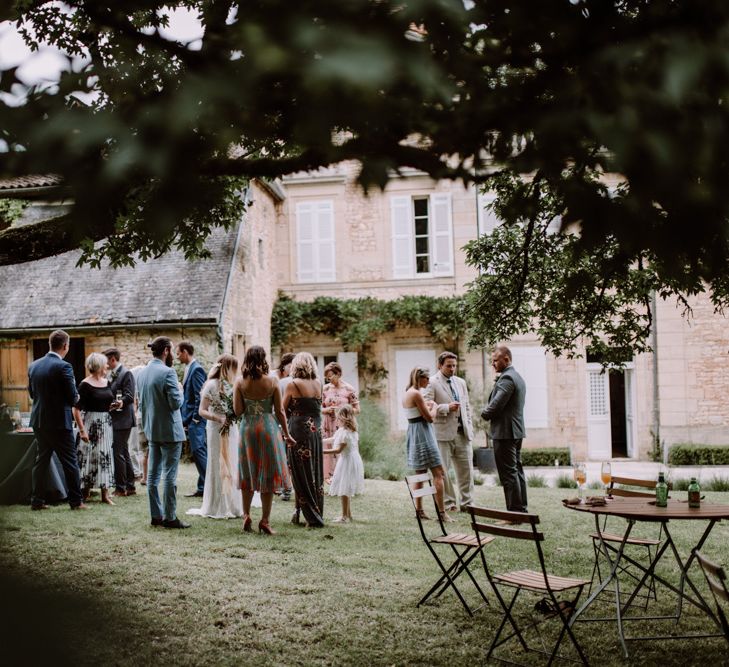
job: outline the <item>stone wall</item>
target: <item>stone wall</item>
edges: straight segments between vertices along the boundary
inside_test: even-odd
[[[260,345],[270,351],[270,325],[272,308],[277,296],[276,237],[281,205],[255,180],[251,185],[252,203],[247,211],[239,233],[238,248],[231,267],[230,283],[222,317],[223,349],[242,358],[245,350],[252,345]]]

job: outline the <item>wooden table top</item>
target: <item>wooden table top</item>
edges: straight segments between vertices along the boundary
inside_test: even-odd
[[[702,502],[700,508],[689,508],[688,503],[682,500],[670,499],[667,507],[655,507],[655,501],[644,498],[627,498],[615,497],[603,506],[592,506],[587,504],[571,505],[564,503],[566,508],[589,513],[627,518],[639,521],[690,520],[713,520],[729,519],[729,505],[717,504]]]

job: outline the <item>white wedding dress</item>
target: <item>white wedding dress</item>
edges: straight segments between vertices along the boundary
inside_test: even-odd
[[[237,424],[232,424],[226,437],[220,435],[221,423],[208,419],[206,428],[207,442],[207,464],[202,507],[188,510],[186,514],[215,518],[235,518],[243,516],[242,499],[239,483],[238,463],[239,449],[239,432]],[[220,393],[220,382],[216,379],[207,381],[201,392],[201,399],[208,397],[210,411],[222,416],[226,414],[225,402]],[[225,382],[224,392],[230,397],[232,393],[232,387]],[[260,506],[260,495],[253,500],[254,506]]]

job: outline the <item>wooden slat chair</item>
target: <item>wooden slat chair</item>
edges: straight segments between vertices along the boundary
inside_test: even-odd
[[[729,591],[727,588],[727,575],[723,567],[719,566],[708,559],[695,549],[694,553],[699,564],[702,570],[715,601],[717,612],[717,616],[721,624],[724,635],[729,643],[729,623],[724,608],[729,609]]]
[[[485,534],[507,538],[532,541],[535,545],[540,566],[540,570],[517,570],[504,573],[492,573],[482,550],[481,560],[486,575],[503,610],[504,616],[488,650],[486,663],[492,656],[497,648],[516,636],[524,651],[537,652],[549,656],[549,665],[556,657],[565,658],[557,652],[566,633],[569,637],[582,663],[587,665],[587,660],[569,624],[570,616],[575,609],[585,586],[589,584],[589,580],[557,576],[547,573],[541,543],[545,536],[536,529],[540,521],[538,515],[485,508],[469,505],[469,510],[475,535],[480,538]],[[551,653],[547,651],[543,639],[540,648],[528,645],[524,635],[525,631],[538,625],[549,618],[559,618],[562,626]],[[543,596],[534,608],[546,615],[521,626],[512,612],[519,595],[523,590]],[[499,588],[514,588],[514,593],[508,604]],[[486,519],[507,522],[514,525],[500,525],[496,523],[487,523]],[[511,626],[512,632],[501,639],[507,623]],[[556,595],[569,593],[571,599],[558,599]],[[496,660],[502,659],[493,655]]]
[[[612,476],[608,491],[612,496],[634,498],[638,497],[655,498],[655,480],[616,476]],[[590,534],[593,543],[594,559],[590,585],[589,594],[597,576],[599,581],[603,579],[600,567],[601,558],[607,558],[602,549],[601,535],[606,547],[611,550],[614,555],[618,552],[620,544],[623,540],[623,535],[606,531],[607,518],[606,516],[600,533],[594,532]],[[634,547],[646,550],[647,563],[651,562],[662,541],[662,523],[656,538],[644,538],[636,536],[630,536],[626,542],[626,547]],[[624,549],[622,558],[627,564],[619,566],[620,571],[637,582],[641,581],[642,575],[634,572],[630,564],[631,558]],[[648,587],[647,594],[641,595],[645,600],[645,609],[651,599],[657,600],[655,580],[652,574],[648,581]],[[625,486],[638,487],[650,490],[645,491],[627,488],[621,488]],[[669,491],[673,484],[668,483]]]
[[[455,533],[449,534],[440,516],[435,499],[435,488],[429,473],[422,473],[406,477],[406,481],[413,505],[416,509],[416,516],[420,532],[423,540],[441,570],[441,575],[419,602],[417,606],[424,604],[434,593],[436,598],[440,597],[448,588],[452,588],[468,614],[473,617],[473,612],[455,583],[456,579],[465,572],[481,596],[483,603],[479,608],[489,603],[486,596],[469,569],[469,565],[482,549],[495,538],[490,537],[478,538],[471,534]],[[436,536],[430,537],[426,532],[421,514],[417,512],[416,498],[424,499],[428,496],[432,497],[440,530]],[[436,547],[445,545],[451,549],[455,557],[450,566],[446,567],[436,551]]]

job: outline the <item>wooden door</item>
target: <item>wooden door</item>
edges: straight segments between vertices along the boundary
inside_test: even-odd
[[[18,402],[22,411],[28,411],[30,407],[30,401],[27,389],[28,383],[28,368],[29,364],[28,345],[27,340],[6,340],[0,342],[0,402],[13,406]]]

